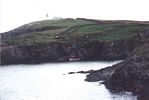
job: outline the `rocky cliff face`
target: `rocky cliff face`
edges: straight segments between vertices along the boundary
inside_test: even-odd
[[[146,87],[148,83],[149,85],[149,42],[148,40],[140,46],[136,48],[128,59],[118,65],[117,69],[115,71],[108,81],[106,82],[106,86],[111,89],[114,90],[123,90],[137,92],[141,91],[142,87],[143,89],[145,85]]]
[[[26,45],[12,46],[2,47],[0,52],[1,56],[1,63],[2,65],[7,64],[20,64],[24,63],[28,64],[33,63],[55,62],[60,61],[68,61],[70,56],[76,57],[81,59],[79,60],[114,60],[123,59],[127,57],[130,53],[136,46],[138,43],[138,39],[137,37],[133,37],[126,40],[108,41],[94,41],[85,43],[81,43],[81,45],[76,43],[71,44],[65,43],[61,43],[57,42],[42,44]]]
[[[4,64],[15,64],[28,63],[26,64],[35,63],[42,63],[51,61],[55,61],[59,58],[63,56],[64,58],[65,54],[65,53],[62,48],[64,48],[63,46],[65,45],[58,43],[60,44],[56,43],[52,43],[50,44],[44,44],[28,45],[18,46],[14,46],[2,47],[1,54],[1,62],[2,66]]]
[[[149,98],[149,61],[149,33],[144,33],[146,34],[142,34],[142,40],[139,46],[136,47],[127,58],[127,59],[122,62],[112,66],[113,67],[108,67],[104,69],[93,71],[88,75],[87,76],[86,81],[97,81],[104,80],[104,83],[108,89],[109,89],[113,92],[126,91],[130,91],[136,93],[138,93],[138,100],[148,100]]]
[[[147,89],[149,90],[149,86],[146,84],[149,84],[149,32],[147,31],[143,33],[142,34],[142,41],[140,45],[136,48],[135,49],[129,56],[125,61],[119,64],[115,65],[117,67],[113,74],[111,76],[109,80],[107,80],[106,85],[109,88],[113,90],[124,90],[128,91],[139,92],[143,90],[143,91]]]
[[[1,41],[0,46],[1,50],[0,51],[1,60],[1,64],[14,64],[27,63],[25,64],[38,63],[64,61],[69,61],[69,58],[77,58],[84,61],[91,60],[91,61],[96,60],[114,60],[125,59],[134,49],[139,43],[140,39],[145,38],[142,34],[147,33],[141,30],[148,30],[149,26],[147,22],[127,21],[114,21],[96,20],[79,18],[77,19],[70,19],[50,20],[46,20],[34,22],[21,26],[15,29],[8,32],[2,33],[0,35],[1,36],[0,41]],[[136,34],[142,31],[140,35]]]

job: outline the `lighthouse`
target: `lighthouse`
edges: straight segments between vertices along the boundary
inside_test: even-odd
[[[46,17],[47,20],[49,16],[47,12]]]

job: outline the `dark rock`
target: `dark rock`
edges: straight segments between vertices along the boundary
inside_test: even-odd
[[[75,74],[80,73],[81,74],[85,74],[89,73],[94,72],[94,70],[91,70],[87,71],[83,71],[71,72],[67,73],[70,74]]]
[[[73,44],[69,43],[61,43],[57,42],[45,43],[36,44],[28,45],[7,46],[2,46],[1,49],[0,53],[1,57],[1,65],[12,64],[28,64],[37,63],[52,62],[56,62],[69,61],[69,58],[72,56],[78,58],[82,61],[104,60],[118,60],[126,58],[130,53],[136,46],[138,43],[138,38],[136,37],[132,37],[129,39],[113,41],[90,41],[86,43],[77,43]]]
[[[116,66],[118,66],[114,73],[112,75],[109,80],[107,80],[106,84],[107,88],[114,90],[120,90],[120,91],[122,90],[136,92],[138,92],[145,86],[143,85],[149,83],[149,58],[148,60],[149,56],[149,44],[147,43],[146,43],[142,45],[135,49],[135,50],[131,56],[123,62],[118,65]]]
[[[91,70],[87,71],[78,71],[77,73],[85,74],[93,72],[95,70]]]
[[[116,66],[112,66],[114,67],[110,67],[104,68],[99,70],[89,71],[89,73],[86,77],[85,81],[91,82],[100,81],[108,80],[116,69],[118,67]]]
[[[77,72],[70,72],[67,74],[75,74]]]
[[[113,92],[128,91],[132,91],[130,92],[137,93],[138,95],[138,100],[149,100],[149,63],[149,39],[145,38],[144,37],[144,41],[143,39],[141,44],[134,49],[128,57],[127,59],[122,62],[112,66],[113,67],[110,67],[95,71],[92,72],[88,75],[87,76],[86,81],[97,81],[104,80],[104,82],[105,86]]]
[[[58,61],[59,58],[64,57],[66,56],[65,52],[60,48],[63,48],[64,44],[58,43],[52,43],[50,44],[43,44],[29,45],[13,46],[2,47],[0,52],[1,58],[1,63],[2,65],[7,64],[24,64],[41,63],[53,61],[54,63],[54,61]]]
[[[140,91],[137,99],[140,100],[149,100],[149,85],[148,87],[149,82],[148,84],[144,85],[142,89]]]

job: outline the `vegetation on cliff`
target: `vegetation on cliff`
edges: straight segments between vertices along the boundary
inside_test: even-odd
[[[142,37],[141,33],[148,29],[149,29],[149,22],[125,21],[114,21],[96,20],[80,18],[74,19],[68,18],[66,19],[50,20],[46,20],[34,22],[27,24],[10,31],[1,34],[1,40],[2,40],[0,53],[1,59],[1,64],[6,64],[29,63],[39,63],[55,61],[69,61],[69,58],[74,57],[84,61],[87,60],[117,60],[126,58],[134,49],[138,44]]]
[[[108,89],[109,89],[113,92],[128,91],[139,94],[138,95],[138,100],[148,100],[149,98],[149,61],[149,29],[148,31],[144,31],[144,33],[142,33],[142,37],[140,42],[139,44],[123,62],[122,60],[122,62],[112,66],[113,67],[108,67],[104,69],[93,71],[88,75],[87,76],[86,81],[95,81],[104,80],[104,83]]]
[[[137,22],[136,23],[132,22],[131,21],[126,23],[122,21],[123,22],[117,21],[104,21],[92,20],[77,18],[79,19],[73,19],[69,18],[67,19],[51,20],[47,20],[30,23],[22,26],[18,28],[8,32],[2,34],[2,40],[5,44],[6,45],[16,45],[35,44],[40,43],[59,42],[71,43],[75,42],[94,41],[110,41],[124,39],[129,38],[136,35],[139,31],[144,30],[149,28],[149,24],[145,23]]]
[[[148,83],[149,85],[149,40],[145,40],[142,45],[138,46],[127,59],[123,62],[117,65],[117,69],[115,70],[113,74],[107,82],[107,87],[114,90],[124,90],[129,91],[138,92],[143,88],[149,88]]]

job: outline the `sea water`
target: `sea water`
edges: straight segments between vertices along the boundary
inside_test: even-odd
[[[100,82],[88,82],[84,81],[86,74],[68,74],[66,73],[73,72],[81,71],[94,70],[104,68],[108,66],[110,66],[119,62],[120,61],[115,61],[113,62],[79,62],[59,63],[52,63],[33,65],[18,65],[0,66],[0,100],[137,100],[137,97],[133,95],[133,94],[129,92],[123,93],[113,94],[107,89],[106,89],[104,85],[99,83]]]

